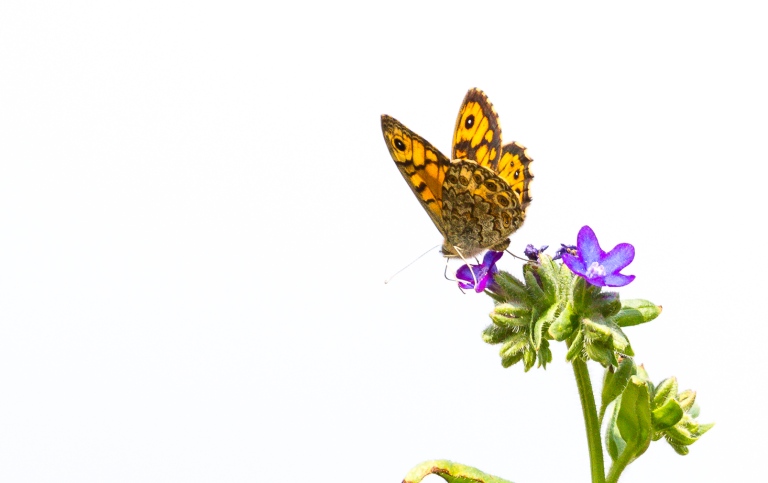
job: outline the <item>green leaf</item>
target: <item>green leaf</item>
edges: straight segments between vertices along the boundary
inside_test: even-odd
[[[622,438],[627,445],[624,451],[629,451],[633,460],[645,452],[650,444],[652,432],[652,420],[650,406],[650,395],[646,383],[636,376],[632,376],[621,397],[619,413],[616,423]]]
[[[646,300],[638,299],[630,299],[622,302],[622,306],[618,313],[612,317],[615,323],[621,327],[633,326],[648,322],[654,319],[662,312],[662,306],[657,306]]]
[[[667,399],[663,405],[652,410],[653,429],[657,431],[666,429],[678,423],[684,417],[684,412],[678,403],[675,399]]]
[[[439,476],[449,483],[511,483],[510,481],[494,476],[485,473],[475,468],[445,460],[430,460],[417,465],[408,472],[403,480],[403,483],[420,483],[428,474],[434,474]]]
[[[617,367],[613,366],[608,367],[605,372],[601,397],[601,407],[600,412],[601,418],[609,404],[619,397],[626,387],[631,376],[634,371],[634,361],[629,358],[623,358]]]

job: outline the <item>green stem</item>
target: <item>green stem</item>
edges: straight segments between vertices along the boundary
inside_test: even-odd
[[[630,451],[623,451],[613,463],[609,471],[608,476],[606,482],[615,483],[618,481],[619,477],[623,471],[626,467],[631,461],[632,456]]]
[[[577,384],[584,417],[586,429],[590,460],[592,483],[606,483],[603,458],[602,444],[600,436],[600,426],[597,413],[592,386],[586,362],[577,357],[572,364]]]

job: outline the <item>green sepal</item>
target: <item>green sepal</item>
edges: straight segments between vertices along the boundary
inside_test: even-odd
[[[527,350],[523,352],[524,371],[527,372],[533,367],[536,361],[537,352],[532,350]]]
[[[674,397],[665,401],[663,405],[652,410],[653,429],[657,431],[666,429],[671,427],[678,423],[684,416],[684,412]]]
[[[620,433],[616,422],[619,412],[621,399],[619,398],[612,407],[610,415],[611,415],[606,427],[605,438],[605,445],[611,459],[615,461],[624,450],[626,447],[626,443]]]
[[[502,355],[501,359],[501,363],[503,368],[508,368],[522,360],[525,353],[521,352],[519,353],[513,354],[506,356]]]
[[[582,330],[578,330],[568,348],[566,355],[566,360],[570,362],[574,360],[578,357],[582,355],[584,347],[584,336]]]
[[[408,472],[403,480],[403,483],[420,483],[427,475],[434,474],[441,477],[448,483],[511,483],[510,481],[491,475],[485,473],[475,468],[445,460],[430,460],[417,465]]]
[[[527,263],[523,268],[524,276],[528,293],[534,305],[542,305],[546,306],[550,305],[550,301],[547,300],[547,296],[540,285],[538,281],[531,265]]]
[[[485,328],[482,335],[483,341],[489,344],[497,344],[501,343],[518,332],[513,327],[503,327],[493,324],[492,324]]]
[[[558,292],[559,265],[552,261],[551,257],[542,254],[539,258],[539,263],[537,271],[542,288],[547,297],[547,299],[550,304],[557,300]]]
[[[598,314],[596,314],[589,318],[586,317],[582,318],[582,323],[587,339],[593,342],[597,341],[602,342],[607,342],[611,340],[612,332],[610,329],[605,323],[605,319]]]
[[[500,326],[513,327],[523,327],[528,325],[530,321],[531,311],[528,307],[523,307],[514,305],[507,303],[503,303],[496,306],[490,314],[491,321]]]
[[[546,364],[552,361],[552,355],[551,351],[549,347],[549,341],[543,338],[541,346],[537,351],[538,359],[538,366],[546,369]]]
[[[638,299],[632,299],[628,300],[624,300],[618,313],[612,317],[615,323],[622,327],[633,326],[648,322],[656,318],[662,311],[662,307],[654,304],[646,300]]]
[[[667,440],[682,445],[690,445],[697,441],[698,437],[698,434],[691,430],[690,424],[678,424],[665,429],[664,433]],[[698,425],[694,423],[694,430],[698,430]],[[689,423],[693,423],[692,419]]]
[[[621,397],[619,412],[616,423],[622,438],[626,443],[625,451],[630,451],[631,459],[635,459],[644,453],[650,444],[652,432],[652,421],[650,403],[650,395],[646,383],[636,376],[631,377]]]
[[[610,317],[616,315],[620,310],[622,306],[619,294],[616,292],[602,292],[597,294],[593,302],[593,308],[604,317]]]
[[[503,359],[508,358],[522,352],[529,344],[529,340],[527,334],[524,332],[520,332],[513,335],[504,342],[499,352],[500,355]]]
[[[601,420],[609,404],[619,397],[625,389],[631,376],[633,375],[634,369],[634,361],[629,358],[624,358],[619,361],[618,366],[609,366],[606,370],[604,375],[601,399],[601,406],[599,414]]]
[[[687,455],[689,452],[689,448],[687,447],[689,446],[676,444],[676,443],[667,439],[668,444],[672,447],[674,451],[683,456]]]
[[[541,345],[544,330],[555,320],[558,306],[552,305],[534,321],[532,335],[533,336],[534,348],[538,350]]]
[[[594,301],[601,291],[601,287],[590,284],[582,277],[575,277],[572,286],[572,300],[575,312],[583,316],[588,316],[594,312]]]
[[[589,358],[599,363],[606,368],[609,365],[618,365],[618,361],[615,352],[612,348],[609,343],[603,341],[595,340],[591,341],[587,340],[584,345],[585,350]]]
[[[670,377],[660,382],[655,388],[653,392],[652,406],[655,408],[660,407],[666,404],[671,400],[674,400],[678,390],[678,385],[676,377]]]
[[[531,305],[531,300],[525,285],[521,280],[507,272],[503,271],[500,271],[495,274],[493,279],[497,285],[501,288],[501,298],[507,302],[516,302],[522,305],[529,306]]]
[[[548,331],[549,334],[554,340],[561,341],[568,339],[579,326],[579,320],[577,315],[573,312],[571,304],[569,302],[560,313],[556,320],[549,326]]]

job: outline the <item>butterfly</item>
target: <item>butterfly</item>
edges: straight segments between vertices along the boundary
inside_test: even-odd
[[[391,155],[402,175],[444,238],[442,252],[445,257],[472,257],[487,249],[503,252],[510,244],[509,236],[523,224],[530,201],[529,185],[533,177],[528,166],[532,162],[523,146],[514,142],[502,146],[499,119],[491,103],[481,90],[474,88],[468,91],[460,108],[454,131],[452,152],[450,160],[427,141],[390,116],[382,115],[381,122],[384,138]]]

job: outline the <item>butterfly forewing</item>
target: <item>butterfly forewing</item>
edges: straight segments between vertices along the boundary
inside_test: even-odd
[[[441,214],[442,210],[442,191],[443,183],[450,161],[427,141],[390,116],[382,115],[381,121],[383,134],[392,158],[408,184],[433,221],[440,232],[445,235]]]
[[[460,108],[455,127],[452,154],[451,159],[466,159],[474,161],[481,165],[496,171],[501,149],[501,130],[496,112],[484,93],[478,89],[470,89],[467,94]]]

